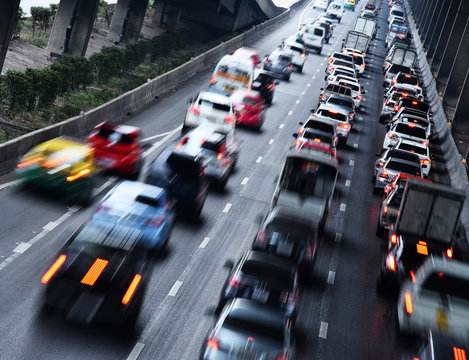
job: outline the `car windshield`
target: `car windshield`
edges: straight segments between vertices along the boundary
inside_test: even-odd
[[[410,73],[410,71],[411,71],[409,67],[401,65],[400,65],[395,64],[391,65],[388,71],[389,73],[396,74],[400,72],[403,72]]]
[[[458,298],[469,302],[469,280],[464,278],[441,272],[430,274],[422,284],[422,291],[426,290],[435,292],[449,296],[453,298]]]
[[[400,172],[404,172],[404,173],[413,175],[418,176],[420,176],[420,170],[418,167],[405,162],[397,161],[390,160],[386,166],[387,171],[388,170],[392,170]]]
[[[330,96],[332,97],[329,97],[326,103],[340,105],[340,106],[344,106],[349,108],[353,108],[354,105],[352,100],[351,100],[344,98],[334,96]]]
[[[424,148],[407,143],[400,143],[397,148],[400,150],[404,150],[407,151],[421,155],[427,155],[427,153],[426,148]]]
[[[398,77],[397,82],[407,84],[414,85],[418,85],[418,82],[416,77],[406,74],[402,74]]]
[[[326,132],[330,134],[334,133],[334,126],[328,123],[322,122],[320,121],[308,120],[304,126],[306,128],[311,128],[320,130]]]
[[[398,123],[396,126],[395,131],[399,133],[413,137],[416,137],[422,139],[426,139],[426,133],[425,129],[418,127],[412,125],[414,124],[410,124]]]
[[[347,121],[346,115],[340,113],[336,111],[323,109],[319,109],[318,111],[318,115],[325,117],[331,118],[335,120],[337,120],[343,122]]]

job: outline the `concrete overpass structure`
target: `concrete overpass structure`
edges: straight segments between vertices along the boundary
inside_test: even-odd
[[[275,6],[271,0],[161,0],[156,2],[156,9],[153,24],[171,31],[184,27],[202,27],[223,32],[233,32],[261,22],[280,14],[284,10]],[[98,8],[98,0],[60,0],[57,14],[52,29],[46,53],[48,57],[59,57],[63,54],[68,54],[84,56],[86,51]],[[148,0],[118,0],[110,25],[108,37],[111,43],[135,43],[139,38],[148,4]],[[20,0],[0,1],[0,70],[1,70],[15,24]]]

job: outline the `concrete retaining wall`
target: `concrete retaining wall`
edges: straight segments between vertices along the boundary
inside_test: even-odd
[[[290,9],[278,16],[254,27],[240,35],[228,41],[217,46],[169,72],[155,78],[135,89],[126,93],[111,101],[81,115],[16,138],[0,145],[0,175],[7,173],[14,168],[20,156],[37,144],[62,135],[71,135],[77,137],[84,137],[98,124],[103,121],[122,122],[129,117],[141,111],[147,107],[159,96],[177,87],[183,82],[199,72],[215,65],[222,56],[231,52],[260,38],[272,27],[290,16]],[[300,0],[295,6],[299,6]]]
[[[430,103],[433,114],[433,121],[435,129],[439,136],[441,143],[441,149],[446,165],[452,187],[464,190],[466,194],[466,199],[461,216],[461,222],[465,230],[466,238],[469,239],[469,183],[465,167],[462,161],[462,156],[460,155],[451,133],[446,116],[444,112],[442,102],[436,88],[436,84],[425,54],[418,32],[416,22],[409,16],[409,24],[417,51],[418,55],[419,76],[423,80],[427,95],[427,99]],[[411,15],[411,8],[406,0],[407,15]]]

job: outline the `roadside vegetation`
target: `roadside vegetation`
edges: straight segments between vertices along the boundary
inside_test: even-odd
[[[141,39],[138,43],[127,45],[123,48],[115,47],[105,47],[98,53],[91,55],[88,59],[78,56],[65,55],[58,61],[41,70],[29,69],[25,71],[8,71],[0,77],[0,124],[0,143],[29,131],[34,130],[62,121],[98,106],[144,83],[150,79],[169,71],[216,45],[236,35],[232,34],[219,38],[201,41],[201,35],[193,31],[181,30],[149,39]],[[31,18],[26,18],[20,9],[17,36],[42,46],[46,46],[57,8],[40,8],[36,11],[31,10]],[[106,2],[100,1],[97,23],[108,27],[112,10]]]

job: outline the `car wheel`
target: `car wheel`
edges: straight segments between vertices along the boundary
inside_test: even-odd
[[[189,129],[189,127],[184,124],[182,126],[181,132],[182,134],[186,133]]]
[[[326,44],[329,44],[329,39],[330,41],[329,37],[326,41]]]
[[[341,21],[341,18],[338,18],[338,23],[342,22]]]
[[[322,51],[322,47],[317,51],[318,55],[320,55]]]

